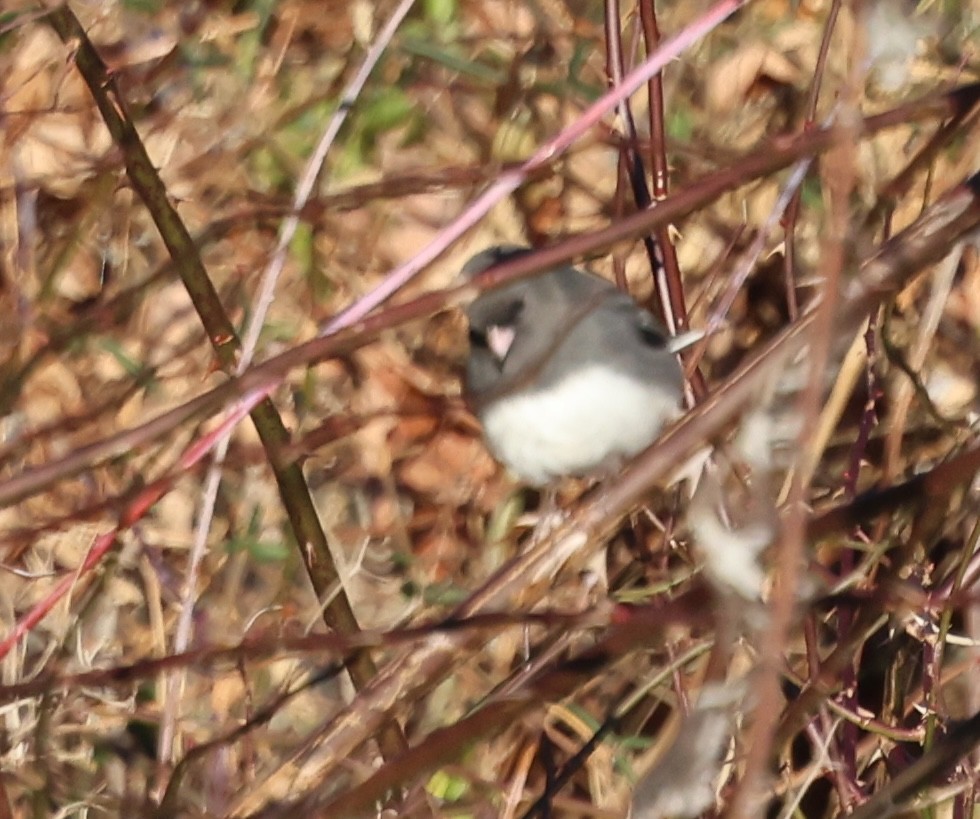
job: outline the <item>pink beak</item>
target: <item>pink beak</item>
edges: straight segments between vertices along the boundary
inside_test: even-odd
[[[503,361],[506,357],[513,342],[515,335],[515,329],[511,326],[505,326],[491,325],[487,331],[487,345],[498,361]]]

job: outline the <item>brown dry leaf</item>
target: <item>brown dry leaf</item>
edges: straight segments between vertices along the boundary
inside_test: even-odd
[[[53,423],[66,415],[72,415],[79,411],[84,394],[79,378],[79,373],[66,362],[56,359],[48,359],[35,373],[24,387],[25,399],[24,405],[28,411],[28,422],[32,428]]]
[[[209,702],[217,718],[223,721],[238,714],[243,696],[246,692],[244,682],[238,674],[227,674],[211,680]]]
[[[161,59],[175,50],[179,43],[174,33],[155,28],[144,31],[140,36],[128,36],[126,40],[113,43],[99,42],[98,49],[100,54],[110,72],[119,71],[153,62]]]
[[[209,16],[205,25],[200,31],[200,37],[203,42],[214,40],[230,41],[242,34],[256,29],[261,23],[260,15],[253,11],[228,16],[216,15]]]
[[[950,295],[948,308],[951,315],[971,328],[976,337],[980,337],[980,250],[974,247],[966,249],[963,262],[964,274],[959,284]]]
[[[371,516],[370,533],[376,537],[388,537],[404,529],[405,517],[404,511],[399,498],[392,493],[386,492],[372,499],[370,510]]]
[[[972,407],[977,407],[978,389],[977,380],[973,374],[965,375],[957,372],[945,362],[940,361],[931,367],[924,385],[929,396],[939,411],[948,417],[959,416]]]
[[[354,436],[361,466],[368,475],[377,476],[385,476],[391,474],[392,464],[392,455],[388,442],[390,433],[398,421],[391,416],[381,416],[365,421]]]
[[[36,28],[26,36],[15,53],[14,61],[6,78],[6,103],[10,114],[21,117],[29,123],[30,117],[48,109],[51,103],[53,78],[52,65],[63,52],[63,47],[56,35],[48,29]],[[3,131],[7,137],[16,137],[19,131],[15,128]]]
[[[465,553],[465,545],[451,533],[443,530],[433,530],[420,537],[414,545],[414,554],[425,564],[428,582],[438,583],[457,578],[459,574],[459,567]]]
[[[49,29],[38,27],[33,29],[17,49],[13,66],[4,88],[9,89],[5,107],[18,116],[11,127],[4,130],[6,147],[10,151],[23,184],[38,185],[60,197],[68,198],[77,194],[83,182],[94,173],[96,164],[111,147],[110,137],[101,119],[94,115],[92,99],[80,77],[65,67],[66,48]]]
[[[414,414],[401,417],[398,422],[393,428],[389,437],[389,444],[392,451],[397,453],[404,452],[411,444],[419,442],[431,436],[436,430],[441,422],[432,414]]]
[[[399,465],[398,474],[404,484],[420,494],[431,497],[435,502],[461,505],[480,496],[498,472],[498,467],[481,442],[475,438],[450,431],[437,434],[422,452]]]
[[[368,346],[357,353],[357,360],[366,376],[352,406],[356,414],[363,416],[369,416],[376,413],[396,411],[403,403],[410,388],[403,375],[408,360],[403,350],[389,349],[391,345],[379,345]]]
[[[99,594],[90,608],[86,611],[84,620],[76,636],[75,652],[80,670],[87,670],[95,666],[104,666],[122,653],[122,648],[117,633],[120,614],[117,604],[106,595]]]
[[[146,520],[146,535],[150,542],[174,550],[183,551],[191,548],[195,506],[195,495],[189,491],[175,491],[166,494],[155,506],[153,512]],[[190,490],[191,486],[186,483],[178,486],[178,490],[183,489]]]
[[[751,42],[743,45],[730,55],[717,61],[712,65],[706,81],[707,102],[710,109],[720,114],[730,113],[743,104],[753,86],[763,78],[794,86],[801,81],[800,71],[789,59],[763,42]]]
[[[98,524],[79,524],[68,530],[42,534],[34,544],[33,551],[34,555],[43,561],[43,565],[59,569],[74,570],[78,568],[89,553],[96,537],[106,529]]]

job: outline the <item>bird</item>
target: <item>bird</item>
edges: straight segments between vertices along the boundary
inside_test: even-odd
[[[470,344],[464,382],[465,399],[480,420],[489,451],[520,480],[533,487],[546,487],[564,477],[593,477],[608,473],[652,443],[665,425],[679,414],[684,382],[683,374],[667,333],[656,318],[608,280],[566,264],[482,293],[466,307]],[[503,244],[480,251],[463,266],[462,276],[471,279],[491,266],[531,252],[531,248]]]

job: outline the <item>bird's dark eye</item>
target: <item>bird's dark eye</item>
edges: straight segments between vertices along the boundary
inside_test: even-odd
[[[496,310],[491,322],[494,326],[503,327],[511,327],[516,324],[525,306],[523,300],[518,299],[502,305]]]
[[[487,339],[485,331],[475,328],[471,326],[469,330],[469,339],[471,347],[487,349]]]
[[[517,324],[520,315],[524,308],[524,301],[520,298],[493,305],[491,310],[480,310],[477,318],[471,317],[471,322],[469,330],[469,339],[472,346],[485,349],[488,347],[488,332],[490,328],[510,328]]]
[[[651,324],[642,324],[639,329],[644,342],[653,347],[662,348],[666,346],[667,342],[667,337],[662,330]]]

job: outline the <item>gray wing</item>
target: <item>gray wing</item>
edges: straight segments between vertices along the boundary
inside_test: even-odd
[[[570,332],[568,340],[557,357],[575,358],[580,362],[601,362],[627,375],[659,382],[679,396],[683,385],[682,373],[674,355],[667,350],[668,335],[654,316],[634,302],[630,296],[609,285],[612,289],[597,308],[591,312]]]

